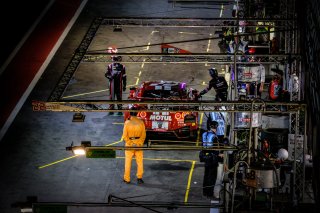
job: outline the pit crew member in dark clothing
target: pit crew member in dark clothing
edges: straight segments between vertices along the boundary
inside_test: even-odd
[[[224,77],[220,76],[218,76],[218,71],[214,68],[210,68],[209,71],[209,73],[212,78],[209,82],[209,83],[208,87],[203,90],[199,93],[199,98],[213,88],[215,89],[216,95],[215,100],[218,101],[227,101],[228,91],[228,85]]]
[[[209,131],[203,133],[202,138],[203,144],[202,142],[203,148],[204,148],[201,155],[200,156],[200,161],[205,163],[205,168],[203,182],[203,196],[206,196],[210,198],[213,198],[214,193],[214,189],[217,177],[218,167],[218,163],[223,160],[223,154],[219,154],[219,151],[207,150],[204,149],[206,148],[212,148],[214,144],[218,144],[218,138],[216,134],[216,131],[218,126],[218,122],[213,120],[210,124],[210,130],[207,130]],[[202,160],[201,158],[202,155]]]
[[[113,63],[109,64],[106,71],[105,76],[109,81],[110,100],[115,100],[116,97],[118,101],[122,101],[122,91],[126,91],[126,70],[125,66],[120,63],[123,57],[119,56],[112,56],[112,59]],[[109,108],[110,109],[114,109],[114,104],[111,104]],[[122,105],[118,103],[118,109],[122,109]],[[108,113],[113,115],[113,112]],[[120,111],[119,114],[123,114]]]

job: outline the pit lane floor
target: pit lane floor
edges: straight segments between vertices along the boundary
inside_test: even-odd
[[[101,203],[106,203],[110,194],[130,201],[187,203],[198,202],[210,205],[211,200],[202,196],[203,165],[198,161],[198,152],[179,152],[145,151],[145,171],[144,178],[145,184],[139,186],[135,182],[135,162],[132,169],[132,183],[128,185],[122,182],[124,164],[123,151],[117,151],[116,159],[89,159],[73,155],[64,149],[72,143],[78,144],[82,141],[91,141],[95,146],[124,145],[121,140],[123,117],[119,116],[109,116],[104,113],[87,113],[84,123],[71,123],[73,113],[39,112],[33,112],[31,106],[31,100],[46,100],[52,91],[94,17],[107,15],[113,16],[134,16],[144,14],[152,16],[183,17],[193,17],[197,18],[216,17],[210,9],[190,9],[172,8],[171,4],[161,1],[155,1],[151,5],[146,1],[114,3],[116,1],[89,1],[87,5],[59,49],[9,129],[1,142],[1,156],[2,168],[0,185],[1,193],[0,210],[5,213],[20,212],[19,208],[11,208],[12,203],[26,201],[27,196],[37,196],[39,202]],[[208,81],[207,65],[139,64],[126,64],[128,72],[128,85],[136,85],[145,80],[171,80],[184,81],[196,89],[201,89],[206,86],[201,84]],[[178,36],[197,37],[201,31],[196,34],[178,33],[187,29],[175,29],[171,30],[157,29],[158,33],[151,36],[153,29],[124,29],[122,33],[112,33],[108,27],[100,30],[90,47],[92,49],[105,49],[110,43],[119,47],[135,44],[145,44],[147,47],[149,42],[168,41],[175,40]],[[75,97],[87,100],[100,98],[107,99],[108,93],[107,82],[103,75],[106,65],[102,63],[80,65],[71,83],[64,94],[64,98]],[[129,208],[109,207],[74,207],[68,207],[68,212],[128,212]],[[164,212],[209,212],[209,208],[185,209],[181,208],[170,210],[164,208],[157,211]],[[201,49],[205,53],[209,43],[203,43],[194,45],[178,46],[192,52]],[[131,212],[150,212],[150,210],[143,208],[130,208]],[[89,96],[80,94],[102,90],[106,90]],[[148,52],[159,52],[161,48],[155,47]],[[219,47],[211,42],[211,51]],[[159,8],[163,9],[161,14]]]

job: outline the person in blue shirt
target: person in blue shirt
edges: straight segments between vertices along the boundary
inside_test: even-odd
[[[210,129],[202,134],[202,143],[204,150],[203,150],[202,154],[200,161],[205,163],[205,168],[203,182],[203,196],[207,196],[209,198],[213,198],[214,192],[214,188],[217,177],[218,164],[221,160],[221,156],[219,155],[219,151],[207,150],[205,150],[205,148],[211,148],[218,143],[218,138],[216,134],[218,123],[217,121],[211,121],[210,125]]]

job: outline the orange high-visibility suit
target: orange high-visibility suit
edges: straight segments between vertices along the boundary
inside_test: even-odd
[[[139,147],[143,146],[146,136],[145,124],[142,120],[135,116],[131,116],[130,119],[125,122],[123,132],[123,136],[122,136],[125,142],[125,146],[132,147]],[[142,179],[143,173],[143,150],[125,150],[125,162],[124,181],[129,182],[130,182],[130,176],[131,164],[133,156],[135,156],[137,165],[137,173],[136,175],[138,179]]]

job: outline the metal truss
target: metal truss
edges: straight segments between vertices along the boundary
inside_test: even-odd
[[[230,22],[247,21],[252,22],[247,26],[258,26],[253,22],[263,22],[268,23],[273,22],[277,23],[276,27],[285,27],[285,23],[290,19],[284,18],[199,18],[194,18],[190,19],[184,18],[151,18],[153,17],[147,18],[109,18],[105,17],[103,20],[102,25],[105,25],[117,27],[176,27],[221,27],[225,26],[225,22]]]
[[[67,67],[56,86],[52,92],[48,100],[49,101],[59,101],[62,96],[64,91],[71,79],[74,74],[87,50],[99,27],[102,21],[101,17],[94,20],[79,46],[76,50],[70,62]]]
[[[307,152],[306,122],[307,114],[306,116],[307,110],[303,110],[290,114],[289,131],[290,134],[294,134],[294,138],[293,175],[293,183],[291,183],[293,189],[294,203],[303,202],[305,194],[305,155]],[[292,31],[284,31],[279,38],[284,40],[283,48],[286,53],[298,53],[298,41],[299,31],[297,30],[297,17],[295,5],[296,5],[295,0],[281,0],[280,7],[282,12],[281,17],[288,20],[286,29],[296,29]],[[294,60],[289,60],[286,70],[288,74],[294,73],[301,78],[301,62]],[[299,88],[299,92],[291,92],[291,101],[300,101],[301,97],[300,90]],[[297,140],[298,135],[303,135],[303,142]]]
[[[236,63],[234,60],[234,55],[224,54],[193,53],[187,54],[173,54],[151,53],[117,53],[117,55],[122,56],[122,62],[125,63],[184,63],[201,63],[224,64],[273,64],[284,63],[291,57],[300,59],[299,55],[284,54],[258,55],[246,55],[246,57],[252,57],[259,58],[261,61],[251,62],[244,62],[238,59],[244,56],[240,54],[236,54]],[[88,53],[83,56],[82,62],[97,63],[95,62],[107,63],[111,63],[112,61],[109,53]]]
[[[215,21],[219,22],[217,26],[222,26],[224,20],[234,20],[232,19],[156,19],[148,18],[142,19],[128,18],[118,19],[96,18],[91,25],[80,45],[75,52],[69,64],[48,99],[49,102],[54,102],[60,100],[67,86],[72,78],[80,63],[87,62],[92,62],[96,63],[98,62],[107,63],[111,62],[110,54],[102,52],[87,53],[87,50],[101,24],[108,25],[112,25],[116,26],[125,24],[135,26],[135,25],[150,26],[157,26],[154,22],[159,22],[164,26],[169,26],[169,23],[176,23],[171,26],[201,26],[207,26],[207,23],[216,23]],[[207,54],[203,53],[184,55],[166,55],[153,53],[143,54],[122,53],[117,55],[123,56],[123,63],[195,63],[228,64],[249,64],[247,63],[253,64],[258,62],[245,62],[237,61],[235,63],[232,56],[220,54]],[[288,59],[289,55],[251,55],[260,58],[259,64],[266,64],[283,63]],[[178,41],[182,43],[187,41]],[[191,40],[186,42],[192,42]]]
[[[289,103],[267,102],[223,102],[201,101],[202,102],[191,101],[187,102],[183,101],[174,101],[164,100],[156,102],[154,101],[137,101],[125,100],[123,101],[77,101],[55,102],[32,101],[32,105],[33,111],[41,111],[64,112],[107,112],[132,111],[142,111],[142,109],[138,110],[129,110],[129,105],[139,105],[143,107],[143,111],[150,112],[157,112],[161,111],[164,112],[168,111],[173,112],[177,111],[202,112],[256,112],[278,114],[284,114],[295,113],[303,109],[306,107],[304,103],[294,102]],[[123,109],[109,109],[110,104],[123,104]]]

